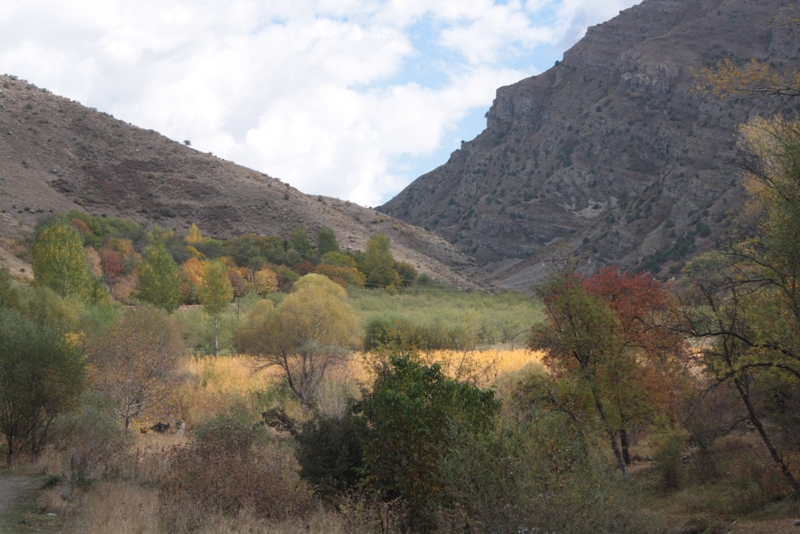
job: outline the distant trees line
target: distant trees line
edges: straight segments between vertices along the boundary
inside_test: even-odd
[[[203,236],[199,228],[193,224],[184,237],[156,226],[149,232],[131,219],[97,217],[71,210],[39,225],[30,250],[35,279],[60,295],[88,302],[98,302],[109,297],[124,303],[148,303],[171,312],[181,304],[207,304],[213,298],[229,301],[250,291],[263,295],[276,291],[288,292],[296,281],[305,274],[318,273],[344,287],[350,286],[394,289],[433,282],[427,275],[420,276],[412,264],[394,259],[390,250],[390,240],[384,233],[374,235],[368,240],[365,251],[344,250],[340,246],[332,229],[323,226],[318,232],[317,243],[313,245],[305,228],[297,228],[288,239],[247,234],[223,241]]]

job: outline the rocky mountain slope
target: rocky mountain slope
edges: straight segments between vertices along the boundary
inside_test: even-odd
[[[695,71],[727,58],[739,62],[757,58],[779,68],[797,68],[800,63],[800,31],[783,16],[792,3],[775,0],[645,0],[610,21],[589,29],[585,37],[564,55],[564,60],[543,74],[500,89],[487,116],[487,130],[452,154],[447,163],[418,179],[378,210],[434,231],[476,258],[480,264],[511,287],[526,289],[545,272],[548,258],[567,255],[585,255],[587,270],[608,264],[644,269],[666,278],[676,271],[687,258],[712,246],[726,231],[744,196],[736,160],[736,126],[754,115],[772,113],[781,103],[762,100],[733,101],[696,91]]]
[[[307,228],[313,240],[322,225],[332,228],[343,247],[362,250],[370,235],[383,231],[392,238],[395,259],[411,262],[421,272],[463,288],[485,287],[489,282],[473,261],[440,237],[376,211],[332,199],[306,195],[275,178],[198,151],[151,131],[141,129],[10,76],[0,76],[0,262],[22,275],[30,270],[13,258],[14,239],[28,231],[43,215],[76,209],[99,215],[128,217],[148,225],[156,223],[181,233],[196,222],[204,234],[222,239],[249,232],[287,237],[299,226]]]

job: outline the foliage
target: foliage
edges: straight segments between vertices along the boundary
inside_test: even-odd
[[[123,419],[125,430],[127,433],[132,419],[151,409],[166,398],[178,382],[178,366],[186,351],[180,333],[167,313],[157,308],[143,307],[127,313],[104,335],[90,342],[87,353],[90,366],[90,376],[93,386],[113,401],[116,414]]]
[[[344,292],[341,288],[321,276],[321,283],[308,283],[285,298],[276,310],[268,300],[260,304],[248,316],[236,333],[235,344],[238,351],[256,356],[262,367],[278,367],[281,372],[281,379],[305,408],[314,409],[317,403],[315,396],[327,370],[347,361],[358,342],[359,332],[356,317],[338,292]]]
[[[468,350],[474,342],[468,329],[459,324],[449,325],[442,322],[414,323],[400,316],[383,315],[372,317],[365,326],[364,351],[373,352],[387,351],[398,354],[418,351],[427,352],[439,350]]]
[[[366,283],[366,276],[354,267],[325,263],[321,263],[314,269],[314,273],[323,275],[343,287],[348,287],[350,286],[363,288]]]
[[[254,274],[254,287],[257,293],[263,296],[278,289],[278,279],[276,273],[268,267],[264,267]]]
[[[296,455],[300,468],[300,476],[314,487],[317,492],[329,498],[355,488],[362,479],[363,463],[363,445],[366,433],[366,428],[362,419],[353,415],[349,412],[340,417],[320,415],[305,422],[296,437]]]
[[[621,471],[627,475],[628,453],[627,429],[634,423],[653,422],[659,413],[675,419],[679,402],[680,384],[687,378],[685,350],[680,337],[673,334],[664,321],[664,316],[675,305],[662,285],[645,275],[631,276],[612,269],[604,269],[588,280],[569,271],[553,277],[538,290],[545,304],[548,315],[547,324],[532,329],[530,349],[546,351],[545,363],[557,377],[570,377],[585,385],[606,433]],[[557,406],[564,404],[555,394],[548,401]]]
[[[723,97],[742,97],[769,96],[794,97],[800,96],[800,72],[783,72],[779,71],[769,64],[753,59],[742,67],[730,59],[725,59],[713,68],[702,68],[697,76],[697,91],[710,91]]]
[[[293,249],[304,257],[312,251],[312,246],[305,228],[297,228],[292,233],[290,243],[291,248]]]
[[[410,263],[402,261],[403,262],[396,262],[394,265],[394,269],[398,274],[401,280],[404,287],[407,287],[412,285],[418,277],[418,273],[414,267]]]
[[[774,119],[770,120],[756,119],[742,129],[742,144],[749,154],[746,160],[748,188],[752,198],[744,215],[738,243],[728,247],[713,261],[695,262],[695,275],[684,294],[683,327],[688,334],[703,341],[702,362],[713,385],[729,382],[733,385],[751,422],[773,460],[800,502],[800,483],[790,457],[781,451],[781,440],[800,433],[800,427],[790,419],[781,419],[783,436],[767,431],[768,415],[783,412],[783,398],[772,393],[787,388],[796,389],[800,380],[800,281],[800,253],[797,246],[800,233],[797,223],[800,204],[800,123]]]
[[[233,300],[234,292],[228,274],[228,266],[220,261],[205,261],[203,265],[203,277],[197,289],[197,296],[205,312],[211,317],[215,333],[215,355],[219,350],[219,322],[221,314]]]
[[[453,531],[491,533],[519,532],[600,533],[638,533],[655,531],[639,513],[630,488],[623,484],[620,477],[609,471],[603,458],[593,453],[589,437],[562,414],[536,412],[529,420],[503,424],[496,432],[466,436],[454,443],[441,463],[446,507],[440,515],[440,522]]]
[[[389,500],[400,497],[409,504],[413,522],[419,526],[431,521],[431,514],[441,498],[442,486],[440,460],[464,434],[487,432],[491,430],[499,405],[491,390],[482,390],[471,384],[459,382],[445,376],[438,364],[426,366],[413,357],[394,357],[378,365],[372,391],[365,394],[360,408],[367,423],[367,439],[364,447],[365,469],[369,480],[377,486]]]
[[[259,445],[257,431],[234,420],[222,420],[210,422],[210,428],[201,429],[201,437],[189,446],[177,448],[171,453],[170,469],[161,484],[159,499],[162,504],[161,515],[162,525],[170,532],[185,532],[197,529],[210,514],[236,514],[245,510],[257,517],[278,520],[306,513],[311,505],[309,493],[297,476],[291,456],[274,444]]]
[[[363,262],[360,268],[367,278],[367,285],[370,287],[396,287],[401,285],[401,278],[394,269],[394,260],[390,250],[390,241],[389,237],[382,233],[372,235],[367,242]]]
[[[323,226],[318,230],[318,243],[317,250],[319,255],[323,255],[332,252],[338,252],[340,248],[336,238],[335,234],[331,228]]]
[[[163,309],[170,313],[177,309],[183,297],[180,286],[180,275],[177,265],[163,243],[156,243],[148,250],[144,261],[139,265],[137,273],[138,277],[138,298],[142,301]]]
[[[90,272],[80,236],[74,228],[62,223],[55,223],[46,227],[38,234],[32,250],[34,278],[38,284],[51,288],[58,294],[64,297],[72,297],[84,302],[88,301],[96,295],[95,283]]]
[[[84,385],[85,367],[78,344],[67,339],[62,332],[46,324],[34,322],[17,311],[0,307],[0,429],[6,438],[9,464],[15,454],[24,450],[37,453],[49,438],[50,427],[57,416],[74,408]]]

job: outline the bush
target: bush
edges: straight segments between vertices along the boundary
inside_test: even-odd
[[[246,510],[255,517],[278,520],[304,514],[311,506],[310,494],[297,475],[296,465],[290,455],[273,443],[258,445],[258,431],[229,418],[218,418],[198,433],[198,437],[190,446],[175,449],[171,454],[169,471],[162,480],[160,489],[161,519],[163,527],[170,532],[183,532],[203,526],[211,514],[236,514]]]
[[[645,521],[633,511],[637,509],[628,484],[591,450],[589,439],[581,430],[567,422],[562,414],[539,413],[530,423],[515,424],[490,434],[466,436],[455,443],[441,463],[445,505],[438,514],[440,531],[494,533],[516,532],[603,533],[648,533]]]
[[[301,469],[300,476],[313,486],[317,492],[324,496],[330,497],[339,492],[343,492],[354,488],[362,478],[363,460],[363,446],[366,430],[363,420],[348,414],[342,417],[331,417],[321,416],[304,424],[297,436],[296,456]]]
[[[662,437],[657,446],[654,456],[664,489],[673,490],[680,489],[684,483],[685,473],[683,462],[683,456],[686,449],[686,437],[682,433],[676,432],[671,432]]]
[[[389,501],[401,497],[409,506],[411,526],[425,529],[431,526],[432,514],[440,501],[442,485],[439,469],[440,457],[466,435],[483,433],[491,430],[499,405],[492,391],[481,390],[474,385],[456,381],[445,376],[438,364],[427,366],[410,357],[394,357],[378,368],[372,391],[364,396],[361,406],[368,428],[364,451],[367,476]]]

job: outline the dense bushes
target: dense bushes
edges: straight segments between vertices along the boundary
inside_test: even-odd
[[[198,437],[190,446],[175,449],[172,453],[169,470],[161,483],[160,494],[162,523],[169,532],[183,532],[197,528],[210,514],[235,514],[245,509],[256,517],[278,519],[301,515],[311,507],[309,495],[299,478],[291,454],[283,450],[276,444],[259,440],[258,430],[226,417],[220,417],[198,433]]]

